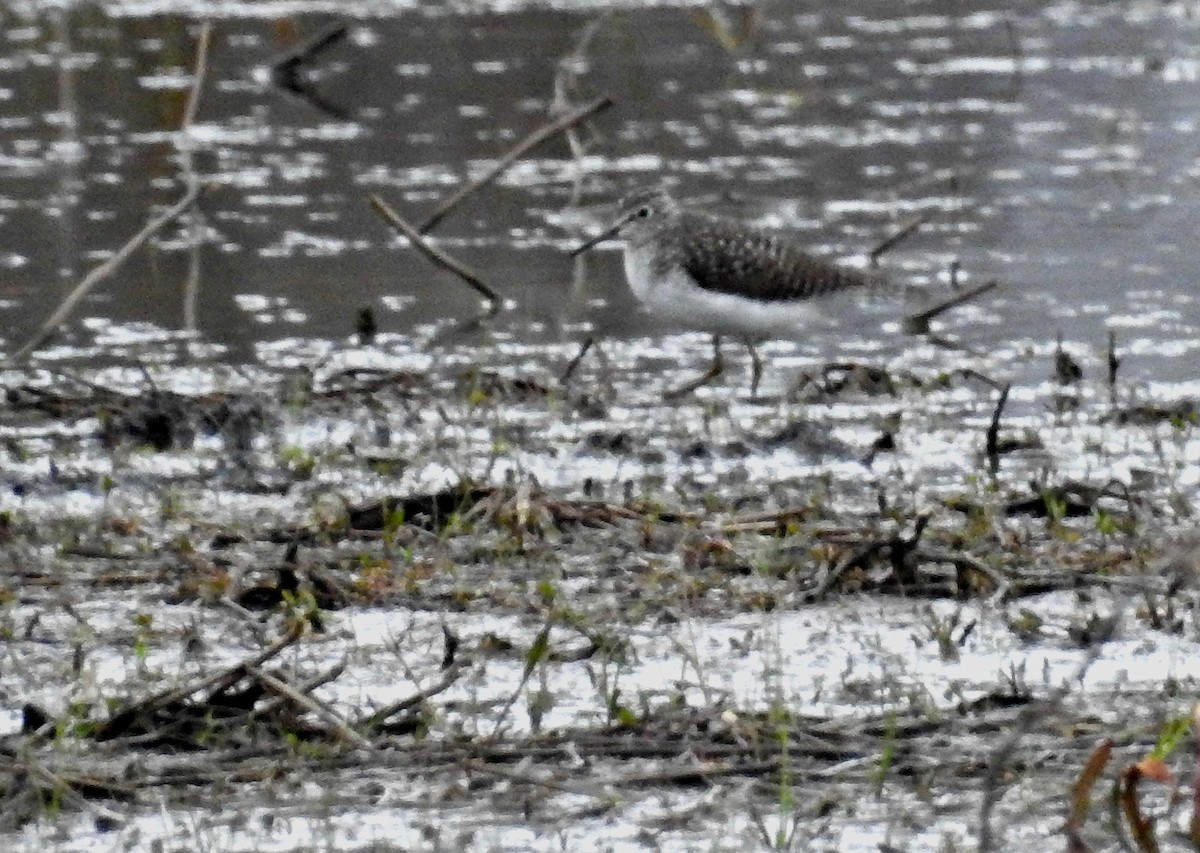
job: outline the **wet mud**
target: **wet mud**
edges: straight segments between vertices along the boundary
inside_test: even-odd
[[[1194,701],[1200,670],[1197,606],[1200,394],[1193,369],[1200,327],[1193,271],[1195,15],[1185,3],[1021,4],[967,11],[930,0],[892,18],[872,8],[807,13],[773,3],[725,10],[616,4],[616,10],[434,3],[388,10],[304,5],[277,20],[256,3],[206,26],[210,11],[113,2],[45,11],[14,2],[0,11],[0,264],[7,273],[0,296],[0,846],[13,850],[1014,850],[1196,849]],[[751,394],[747,353],[727,347],[723,374],[677,400],[667,393],[711,362],[710,339],[638,312],[611,253],[569,257],[623,190],[661,180],[687,200],[783,233],[822,254],[880,263],[917,293],[980,294],[945,315],[890,313],[876,336],[838,328],[760,346],[765,381]]]
[[[1188,399],[1149,401],[1102,377],[1047,380],[1076,407],[1006,416],[1003,392],[974,374],[838,362],[800,370],[780,393],[753,401],[736,376],[668,407],[639,347],[607,343],[605,360],[586,358],[563,385],[570,348],[525,353],[532,369],[492,368],[476,346],[440,351],[427,369],[342,368],[254,377],[254,391],[214,368],[207,391],[162,392],[150,372],[31,371],[7,388],[4,623],[8,639],[5,832],[77,846],[101,836],[136,845],[184,827],[239,847],[278,842],[290,831],[324,834],[333,849],[389,849],[397,843],[501,850],[635,835],[641,844],[739,848],[791,838],[800,849],[858,849],[899,834],[920,847],[973,838],[985,798],[998,800],[988,824],[1018,850],[1065,819],[1068,795],[1098,738],[1112,737],[1124,765],[1153,750],[1194,673],[1184,658],[1195,645],[1195,411]],[[703,361],[704,340],[680,356]]]

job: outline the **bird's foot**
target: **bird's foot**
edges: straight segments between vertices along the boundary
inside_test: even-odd
[[[716,360],[705,373],[677,388],[664,393],[664,400],[677,400],[690,394],[701,387],[710,384],[724,372],[724,365],[720,360]]]

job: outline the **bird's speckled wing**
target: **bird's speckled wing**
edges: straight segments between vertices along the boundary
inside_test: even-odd
[[[871,287],[880,284],[875,278],[808,255],[776,236],[729,221],[695,215],[685,215],[679,243],[661,257],[662,262],[680,264],[702,289],[711,291],[729,293],[764,302],[787,302],[808,300],[854,289]]]

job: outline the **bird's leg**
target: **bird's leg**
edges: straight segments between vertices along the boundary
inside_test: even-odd
[[[560,380],[561,384],[565,385],[569,383],[579,365],[588,351],[592,348],[595,343],[595,339],[589,335],[582,343],[578,352],[571,360],[560,376]]]
[[[676,389],[667,392],[663,397],[668,400],[675,399],[684,396],[701,387],[708,384],[723,373],[724,367],[721,351],[719,335],[713,335],[714,358],[712,364],[706,372],[695,379]]]
[[[751,400],[757,400],[757,391],[762,376],[763,368],[762,361],[752,340],[747,338],[745,342],[751,359]]]

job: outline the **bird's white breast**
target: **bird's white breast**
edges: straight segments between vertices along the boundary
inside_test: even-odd
[[[671,268],[664,273],[655,269],[653,248],[635,245],[626,247],[624,254],[624,267],[631,290],[648,311],[657,317],[683,327],[714,333],[759,338],[796,338],[808,327],[825,317],[818,300],[769,302],[701,288],[683,268]]]

